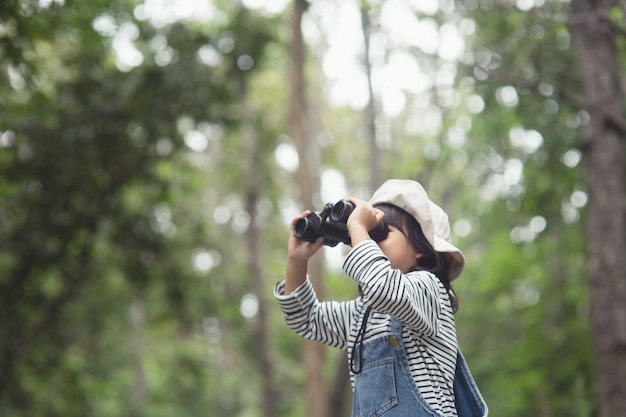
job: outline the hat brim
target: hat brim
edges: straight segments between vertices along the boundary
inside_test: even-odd
[[[434,247],[435,251],[445,254],[448,258],[449,264],[448,272],[449,270],[449,280],[452,281],[459,277],[464,268],[465,260],[463,253],[456,247],[448,241],[436,235],[434,237]]]

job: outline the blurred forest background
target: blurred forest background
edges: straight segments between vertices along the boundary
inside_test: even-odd
[[[169,417],[173,416],[330,417],[349,415],[351,396],[343,353],[305,342],[286,328],[272,295],[274,282],[282,279],[289,221],[295,214],[350,195],[365,197],[386,178],[418,179],[450,215],[455,243],[465,251],[468,267],[455,285],[461,304],[457,317],[459,342],[494,417],[587,417],[626,416],[626,309],[624,143],[624,72],[626,20],[623,2],[576,0],[387,0],[333,1],[137,0],[1,0],[0,13],[0,416]],[[344,299],[356,296],[356,287],[340,273],[341,250],[334,247],[317,258],[311,276],[323,298]]]

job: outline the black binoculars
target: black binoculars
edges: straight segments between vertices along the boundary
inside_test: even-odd
[[[294,233],[296,238],[310,242],[315,242],[320,235],[324,237],[324,245],[333,247],[340,243],[351,244],[346,224],[349,216],[354,209],[354,205],[350,202],[345,200],[341,200],[334,204],[328,202],[320,213],[312,213],[307,217],[298,220],[295,226]],[[383,221],[369,231],[369,235],[374,241],[379,242],[385,239],[388,234],[388,227]]]

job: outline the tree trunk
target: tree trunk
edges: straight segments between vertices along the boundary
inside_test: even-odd
[[[305,208],[315,210],[315,197],[319,192],[320,186],[318,174],[319,170],[318,151],[314,141],[313,129],[310,122],[306,100],[304,69],[304,45],[300,22],[308,4],[305,0],[294,0],[293,7],[291,53],[292,64],[290,78],[292,88],[288,115],[289,131],[297,151],[299,159],[299,164],[297,172],[297,180],[300,201]],[[328,395],[323,378],[324,348],[320,343],[308,341],[304,341],[303,358],[306,371],[306,416],[311,417],[327,417],[329,412]],[[322,250],[309,261],[309,277],[319,297],[323,296],[321,277],[323,259]]]
[[[330,407],[330,417],[342,417],[350,414],[351,410],[351,403],[347,400],[351,399],[351,392],[350,377],[347,364],[346,366],[346,356],[342,355],[337,361],[336,370],[329,401]]]
[[[130,310],[131,338],[130,336],[131,343],[133,366],[133,380],[130,392],[130,404],[131,402],[130,413],[130,417],[142,416],[146,402],[146,383],[143,362],[143,355],[144,343],[142,335],[142,331],[145,324],[145,308],[144,304],[141,300],[135,299],[130,306]]]
[[[621,118],[624,113],[621,103],[624,99],[615,36],[608,18],[612,3],[608,1],[573,0],[570,22],[578,58],[584,99],[591,120],[584,133],[583,148],[585,152],[588,175],[589,200],[587,233],[588,249],[588,271],[591,294],[591,313],[597,387],[597,403],[600,417],[623,415],[626,405],[626,259],[625,203],[626,199],[624,122]]]
[[[372,68],[370,56],[370,41],[372,28],[372,24],[369,16],[370,8],[366,0],[361,0],[361,21],[364,40],[364,48],[363,63],[368,83],[369,100],[364,111],[364,123],[368,134],[369,150],[370,186],[372,192],[382,184],[382,170],[380,163],[377,135],[376,122],[377,115],[376,106],[376,99],[374,93],[372,78]]]
[[[242,118],[241,135],[246,155],[246,177],[248,181],[246,195],[246,210],[250,217],[250,224],[246,233],[246,244],[249,274],[252,280],[252,286],[258,302],[258,309],[254,331],[259,351],[259,356],[257,362],[260,375],[262,380],[261,411],[263,417],[272,417],[276,415],[275,405],[276,401],[276,390],[271,379],[272,359],[268,333],[266,285],[262,267],[259,241],[260,235],[257,220],[257,207],[261,188],[258,157],[259,153],[255,131],[252,110],[249,102],[246,76],[242,75],[239,86],[239,100],[242,110]]]

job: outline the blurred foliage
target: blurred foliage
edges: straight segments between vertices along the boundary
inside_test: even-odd
[[[195,265],[199,257],[212,264],[242,263],[228,256],[228,247],[238,247],[236,236],[228,243],[210,215],[218,204],[243,189],[236,159],[217,157],[223,154],[242,152],[229,144],[239,123],[235,79],[252,75],[237,68],[236,60],[244,54],[261,67],[265,45],[274,37],[271,20],[257,18],[243,9],[222,27],[196,28],[177,23],[159,29],[133,16],[133,2],[94,2],[58,5],[20,2],[3,4],[2,24],[9,32],[3,39],[3,76],[0,124],[3,138],[0,159],[3,174],[0,186],[2,219],[0,293],[1,330],[0,407],[3,415],[118,415],[132,411],[136,415],[202,414],[211,407],[231,416],[251,399],[219,396],[216,385],[237,387],[239,381],[230,369],[242,354],[225,361],[219,348],[205,341],[214,333],[212,317],[219,316],[226,328],[233,326],[234,347],[244,340],[243,352],[254,345],[236,309],[223,309],[224,301],[236,306],[247,283],[229,278],[244,276],[236,267],[222,273]],[[136,31],[134,44],[146,60],[136,68],[118,67],[110,47],[114,40],[97,32],[97,19],[113,28]],[[223,66],[204,65],[198,58],[198,49],[215,50],[224,39],[232,40],[221,56]],[[216,363],[222,363],[229,379],[211,372]],[[198,146],[210,147],[210,153],[196,151]],[[164,56],[171,57],[166,66],[158,61]]]
[[[551,2],[526,12],[481,1],[466,9],[464,14],[475,22],[476,30],[469,40],[471,48],[463,60],[461,77],[472,80],[474,93],[484,100],[484,109],[473,119],[468,141],[476,144],[477,158],[470,162],[472,180],[477,186],[479,196],[484,187],[499,188],[491,206],[477,205],[472,217],[478,220],[475,233],[463,240],[474,260],[458,288],[466,298],[459,315],[459,328],[475,367],[494,415],[536,416],[560,415],[593,416],[593,383],[585,257],[584,222],[586,195],[579,136],[588,116],[580,110],[575,99],[579,91],[563,3]],[[515,173],[518,166],[523,166],[520,182],[503,188]],[[469,332],[482,333],[485,340],[478,344]]]
[[[273,283],[282,277],[286,232],[285,218],[296,212],[292,173],[278,166],[276,148],[290,144],[286,132],[288,12],[272,17],[231,2],[213,2],[216,14],[209,21],[183,20],[154,25],[136,0],[58,1],[3,1],[0,5],[0,379],[1,416],[142,416],[201,415],[258,416],[262,382],[255,369],[259,354],[253,330],[257,317],[242,315],[244,300],[255,300],[242,238],[250,219],[244,208],[249,176],[241,130],[241,83],[249,85],[256,131],[259,168],[255,178],[263,188],[258,210],[263,243],[261,250],[270,303]],[[456,239],[467,255],[467,270],[455,285],[462,305],[457,315],[459,341],[494,416],[593,416],[593,394],[583,231],[585,187],[578,140],[586,115],[578,110],[572,56],[562,3],[548,2],[527,12],[482,1],[441,8],[434,16],[416,16],[466,28],[467,49],[458,66],[415,48],[405,48],[429,76],[443,71],[454,83],[436,82],[423,95],[405,91],[406,103],[400,115],[378,117],[380,155],[387,176],[422,180],[434,200],[449,212]],[[309,67],[311,106],[321,130],[317,136],[324,168],[341,172],[351,193],[368,197],[367,143],[362,139],[362,115],[349,107],[329,104],[319,63],[328,46],[322,41],[312,46]],[[272,336],[278,416],[298,416],[303,410],[304,375],[300,355],[301,340],[285,328],[278,308],[272,303],[268,326]],[[334,268],[325,271],[329,298],[352,298],[355,286]],[[141,60],[131,65],[114,53],[125,32]],[[342,352],[328,351],[329,388]],[[421,131],[413,126],[435,120],[441,128]]]

